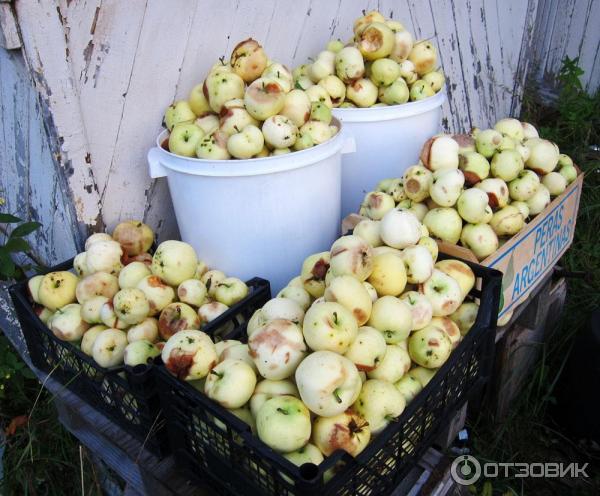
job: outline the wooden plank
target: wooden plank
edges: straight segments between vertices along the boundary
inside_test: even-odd
[[[76,238],[70,227],[76,224],[74,209],[67,194],[67,182],[55,166],[43,124],[42,111],[37,99],[37,93],[33,90],[21,53],[14,51],[10,52],[0,49],[0,120],[3,124],[0,134],[0,162],[2,166],[0,177],[0,195],[6,204],[1,209],[20,216],[21,218],[40,222],[43,226],[28,238],[38,256],[48,264],[54,264],[72,256],[76,251]]]
[[[0,47],[4,48],[8,50],[17,49],[22,46],[17,23],[16,20],[13,9],[9,3],[0,3]]]
[[[23,43],[29,69],[44,107],[49,112],[44,112],[44,123],[56,162],[60,166],[69,186],[69,195],[75,207],[76,217],[79,224],[79,233],[82,237],[91,229],[101,228],[100,199],[90,164],[90,156],[76,88],[73,82],[68,53],[65,43],[65,32],[60,13],[50,2],[19,2],[15,5],[19,24],[23,37]]]

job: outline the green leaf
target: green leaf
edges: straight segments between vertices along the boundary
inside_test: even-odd
[[[12,231],[10,236],[11,238],[18,237],[26,236],[41,227],[41,224],[37,222],[27,222],[18,226]]]
[[[23,220],[13,215],[6,213],[0,213],[0,223],[17,223],[22,221]]]
[[[14,238],[10,238],[6,243],[4,247],[8,252],[20,252],[29,251],[30,247],[26,240],[19,237]]]
[[[0,278],[5,279],[10,278],[14,275],[15,265],[7,251],[3,249],[0,249]]]

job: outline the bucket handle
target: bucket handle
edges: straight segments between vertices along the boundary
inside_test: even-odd
[[[149,169],[150,177],[154,179],[167,176],[167,170],[160,161],[161,150],[157,147],[154,147],[149,150],[147,157],[147,160],[149,165]]]
[[[347,154],[356,152],[356,143],[354,137],[350,136],[346,136],[342,145],[341,152],[343,154]]]

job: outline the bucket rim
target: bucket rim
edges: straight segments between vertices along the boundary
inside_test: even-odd
[[[168,169],[181,173],[197,176],[226,177],[245,176],[251,176],[290,171],[315,164],[336,154],[341,152],[344,147],[346,140],[350,139],[344,132],[343,125],[340,120],[334,117],[331,123],[336,125],[339,130],[335,136],[320,144],[307,149],[292,152],[284,155],[245,159],[213,160],[179,156],[164,149],[161,145],[170,133],[164,128],[158,135],[155,142],[156,146],[149,151],[148,161],[153,154],[160,160],[160,164]]]
[[[360,122],[373,122],[400,119],[414,116],[427,112],[443,105],[447,98],[445,85],[440,91],[433,96],[427,98],[419,101],[409,102],[403,104],[380,107],[354,108],[332,108],[333,115],[343,122],[349,123]]]

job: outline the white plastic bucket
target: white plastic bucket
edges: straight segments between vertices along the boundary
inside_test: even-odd
[[[244,280],[257,276],[270,280],[273,295],[286,285],[291,278],[299,274],[303,260],[310,254],[328,249],[339,235],[341,208],[341,153],[354,152],[354,141],[340,130],[336,136],[321,145],[286,155],[245,160],[216,161],[180,157],[165,150],[160,145],[167,137],[166,130],[159,135],[156,146],[147,153],[151,178],[167,177],[172,200],[182,240],[191,244],[208,266]]]
[[[447,98],[443,90],[432,97],[419,101],[385,107],[365,108],[333,108],[333,115],[342,122],[347,133],[354,138],[356,145],[356,153],[344,157],[342,175],[342,217],[358,211],[365,194],[373,189],[380,180],[387,178],[401,177],[404,171],[410,166],[416,164],[423,144],[427,139],[440,132],[442,106]]]

